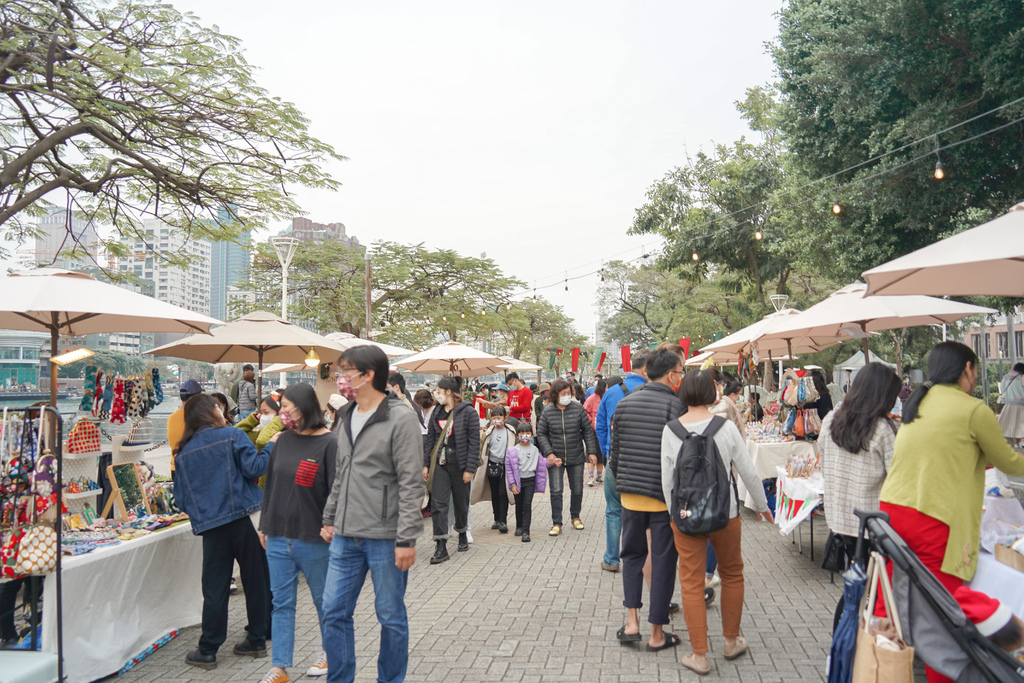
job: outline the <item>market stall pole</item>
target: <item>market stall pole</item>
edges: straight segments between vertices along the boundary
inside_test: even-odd
[[[346,348],[337,342],[288,322],[281,318],[265,311],[255,311],[213,330],[210,335],[193,335],[169,344],[146,351],[146,354],[217,363],[224,362],[257,362],[260,369],[257,391],[261,397],[264,362],[300,364],[314,352],[319,357],[335,357]]]

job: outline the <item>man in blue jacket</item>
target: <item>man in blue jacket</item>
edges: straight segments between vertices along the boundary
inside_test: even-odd
[[[648,381],[646,375],[646,364],[649,352],[641,349],[632,357],[631,364],[632,369],[623,382],[607,389],[600,403],[596,419],[596,432],[600,448],[606,461],[609,455],[611,422],[617,406],[620,401]],[[618,572],[620,567],[620,540],[622,528],[621,501],[617,492],[614,474],[606,466],[605,471],[604,487],[606,502],[606,548],[601,566],[605,571]]]

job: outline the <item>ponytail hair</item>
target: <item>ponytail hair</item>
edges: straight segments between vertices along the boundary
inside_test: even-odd
[[[447,376],[438,381],[437,385],[438,389],[451,391],[453,395],[455,405],[459,404],[463,399],[461,392],[462,378],[455,376]]]
[[[914,390],[903,409],[903,424],[909,424],[919,417],[918,410],[920,403],[931,388],[938,384],[956,384],[967,366],[978,366],[978,357],[972,349],[964,344],[952,341],[938,343],[930,352],[928,358],[928,380]]]

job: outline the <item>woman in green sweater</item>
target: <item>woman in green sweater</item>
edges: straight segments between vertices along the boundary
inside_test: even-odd
[[[1024,458],[1007,445],[993,411],[972,395],[978,378],[977,356],[968,346],[957,342],[942,342],[933,348],[928,357],[929,379],[912,394],[903,410],[903,424],[896,437],[892,465],[880,492],[880,509],[889,514],[891,524],[923,562],[951,592],[973,577],[976,568],[986,467],[992,466],[1010,475],[1024,475]]]

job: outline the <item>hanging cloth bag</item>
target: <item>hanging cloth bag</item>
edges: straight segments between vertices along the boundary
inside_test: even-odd
[[[885,560],[878,552],[872,552],[868,570],[869,592],[862,611],[857,637],[853,666],[852,683],[912,683],[914,679],[913,666],[915,649],[904,642],[899,614],[893,598],[890,580],[885,568]],[[889,618],[880,619],[873,617],[879,583],[882,589],[882,598]],[[892,639],[877,636],[871,626],[877,623],[887,627],[890,618],[896,637]]]

